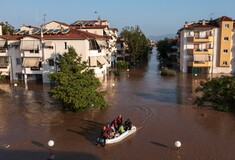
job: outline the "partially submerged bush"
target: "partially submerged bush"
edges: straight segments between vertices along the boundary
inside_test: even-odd
[[[127,69],[129,66],[129,62],[123,61],[124,60],[121,60],[117,61],[117,69]]]
[[[166,76],[176,76],[177,74],[175,71],[171,70],[166,67],[167,68],[165,68],[161,71],[161,75]]]

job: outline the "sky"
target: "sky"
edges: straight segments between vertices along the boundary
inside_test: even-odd
[[[183,26],[186,21],[198,21],[204,19],[217,18],[223,16],[228,16],[235,19],[235,0],[213,0],[209,1],[203,0],[117,0],[63,0],[65,1],[57,0],[10,0],[8,1],[1,1],[0,17],[0,21],[6,21],[17,29],[18,28],[23,25],[39,26],[44,23],[44,14],[46,23],[54,20],[70,24],[78,20],[90,20],[97,19],[99,15],[100,18],[109,21],[110,27],[117,28],[120,33],[125,26],[136,26],[138,25],[146,36],[152,35],[157,36],[168,34],[176,34],[179,29]]]

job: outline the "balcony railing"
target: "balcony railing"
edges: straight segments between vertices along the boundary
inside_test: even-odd
[[[187,41],[190,42],[212,42],[213,40],[213,36],[207,36],[205,37],[187,37]]]
[[[205,62],[199,61],[188,61],[187,65],[193,67],[212,67],[212,61],[203,61]]]
[[[23,51],[25,52],[21,53],[21,57],[42,57],[42,53],[43,52],[39,51],[35,53],[33,53],[29,51]]]
[[[198,50],[192,49],[187,49],[187,53],[190,54],[212,54],[213,52],[213,48],[209,48],[211,49],[196,49]]]
[[[22,70],[23,75],[24,74],[43,74],[43,69],[42,68],[38,68],[36,71],[35,68],[28,67]]]

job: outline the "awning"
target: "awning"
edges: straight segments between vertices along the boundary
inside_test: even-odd
[[[30,57],[26,57],[28,58],[23,58],[23,62],[22,66],[25,67],[38,67],[39,65],[40,58]]]
[[[0,40],[0,48],[4,48],[6,43],[6,40]]]
[[[96,39],[97,42],[100,47],[108,47],[108,42],[107,44],[106,40],[100,40]]]
[[[97,58],[98,62],[102,64],[102,65],[107,64],[108,64],[110,63],[106,60],[107,59],[102,56],[97,56]]]
[[[208,55],[194,55],[194,61],[204,62],[209,60],[209,59]]]
[[[97,66],[97,57],[95,56],[91,57],[90,58],[90,66]]]
[[[38,50],[39,49],[40,41],[38,40],[21,40],[20,49],[21,50]]]
[[[53,42],[48,41],[46,43],[45,41],[45,46],[53,46],[52,43]]]

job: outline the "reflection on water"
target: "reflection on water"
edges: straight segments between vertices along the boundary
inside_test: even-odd
[[[16,90],[7,84],[1,84],[0,87],[7,92],[0,97],[0,159],[30,159],[39,160],[48,158],[48,151],[45,147],[41,147],[32,142],[46,146],[49,139],[53,139],[56,142],[54,147],[56,159],[80,159],[89,159],[89,157],[95,159],[176,159],[177,157],[174,142],[179,139],[182,143],[181,152],[181,159],[235,159],[235,156],[232,154],[235,147],[235,118],[233,113],[223,113],[197,107],[192,105],[193,100],[196,96],[194,91],[201,81],[210,78],[206,75],[179,74],[174,77],[164,77],[160,75],[158,68],[158,62],[156,58],[156,51],[149,56],[149,62],[145,64],[139,64],[128,71],[123,69],[120,76],[116,77],[109,75],[102,80],[102,86],[100,89],[108,92],[106,98],[110,107],[104,110],[98,110],[94,109],[78,113],[66,112],[62,112],[59,104],[49,98],[47,93],[51,85],[43,84],[28,83],[27,86],[19,83]],[[123,114],[124,119],[129,118],[138,129],[136,133],[119,144],[111,145],[104,148],[100,148],[95,145],[95,141],[103,124],[109,123],[120,114]]]

